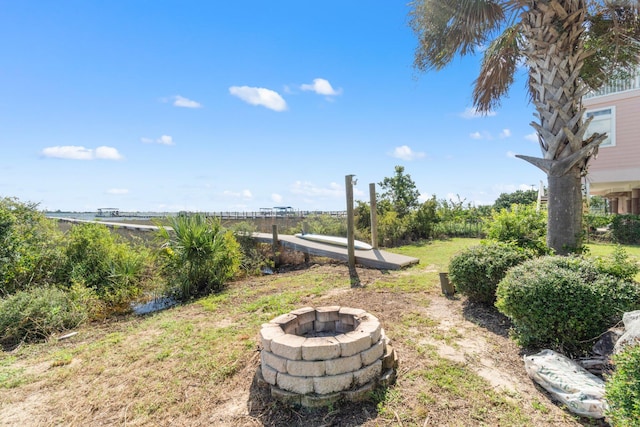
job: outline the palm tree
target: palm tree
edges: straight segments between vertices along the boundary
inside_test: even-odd
[[[583,120],[582,96],[590,90],[598,88],[612,77],[622,77],[638,64],[640,52],[639,5],[637,0],[431,0],[416,0],[411,3],[410,24],[419,41],[415,56],[415,66],[419,71],[440,70],[455,57],[474,53],[479,46],[487,46],[480,72],[473,90],[474,107],[480,112],[486,113],[497,107],[512,83],[517,69],[524,64],[528,69],[530,98],[535,107],[537,120],[531,123],[537,132],[542,157],[517,156],[544,170],[548,178],[548,206],[547,245],[561,255],[581,246],[582,222],[582,177],[586,175],[588,162],[607,135],[597,133],[586,137],[590,119]]]

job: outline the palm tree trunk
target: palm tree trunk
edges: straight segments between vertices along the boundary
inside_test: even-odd
[[[565,255],[574,251],[582,238],[582,189],[581,170],[580,166],[574,166],[566,174],[558,176],[548,175],[548,202],[547,245],[555,250],[557,254]]]
[[[584,58],[583,42],[580,36],[583,31],[586,9],[585,0],[549,1],[533,2],[523,21],[523,32],[528,43],[526,53],[530,70],[530,82],[539,123],[531,123],[538,133],[542,158],[520,157],[541,168],[548,176],[548,210],[547,245],[559,254],[567,254],[581,245],[582,207],[581,177],[585,174],[587,164],[593,152],[597,147],[598,141],[584,140],[587,124],[582,121],[583,110],[580,101],[585,89],[579,78]]]

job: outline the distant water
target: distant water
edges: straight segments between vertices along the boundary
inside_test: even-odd
[[[106,221],[113,220],[122,221],[120,220],[135,219],[160,218],[177,215],[175,213],[159,212],[121,212],[121,214],[117,216],[99,216],[97,212],[64,212],[57,211],[53,212],[44,212],[45,216],[52,218],[68,218],[91,221],[96,220]]]
[[[177,301],[171,298],[167,297],[160,297],[146,303],[132,306],[132,308],[135,314],[140,315],[151,313],[169,308],[177,304]]]

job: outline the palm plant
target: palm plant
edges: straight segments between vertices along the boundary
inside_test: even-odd
[[[536,109],[537,121],[531,123],[537,132],[542,157],[517,156],[542,169],[548,176],[548,204],[547,245],[560,254],[565,254],[581,245],[582,219],[582,177],[586,175],[589,161],[607,135],[595,133],[586,137],[590,119],[583,120],[582,96],[605,83],[612,77],[619,77],[637,66],[640,53],[639,5],[637,0],[415,0],[411,5],[410,24],[418,39],[414,65],[421,71],[440,70],[456,56],[471,54],[480,46],[488,44],[473,92],[473,104],[479,112],[486,113],[497,107],[513,82],[515,72],[523,63],[528,69],[530,98]]]
[[[184,215],[168,218],[171,228],[159,227],[159,237],[164,240],[163,249],[172,281],[176,284],[177,297],[183,299],[221,289],[225,282],[232,278],[238,270],[241,258],[240,248],[232,232],[223,230],[218,219],[208,218],[201,214],[194,215]]]

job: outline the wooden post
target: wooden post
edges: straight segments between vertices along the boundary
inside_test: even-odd
[[[308,222],[305,220],[303,220],[302,223],[302,234],[308,234]],[[310,256],[308,252],[304,252],[304,260],[305,264],[309,264],[310,260]]]
[[[441,285],[441,289],[444,295],[447,296],[453,296],[455,292],[455,288],[454,287],[449,280],[448,275],[448,273],[444,272],[440,272],[439,275]]]
[[[376,196],[375,183],[369,183],[370,203],[370,218],[371,240],[371,244],[375,250],[378,248],[377,227],[377,203]]]
[[[352,281],[352,288],[354,285],[354,279],[356,271],[355,268],[355,244],[354,233],[355,229],[354,218],[353,191],[353,175],[346,175],[345,180],[347,214],[347,242],[348,262],[350,274]]]
[[[279,244],[278,237],[277,224],[272,224],[272,252],[273,256],[274,268],[277,268],[279,264],[278,254],[279,250]]]

